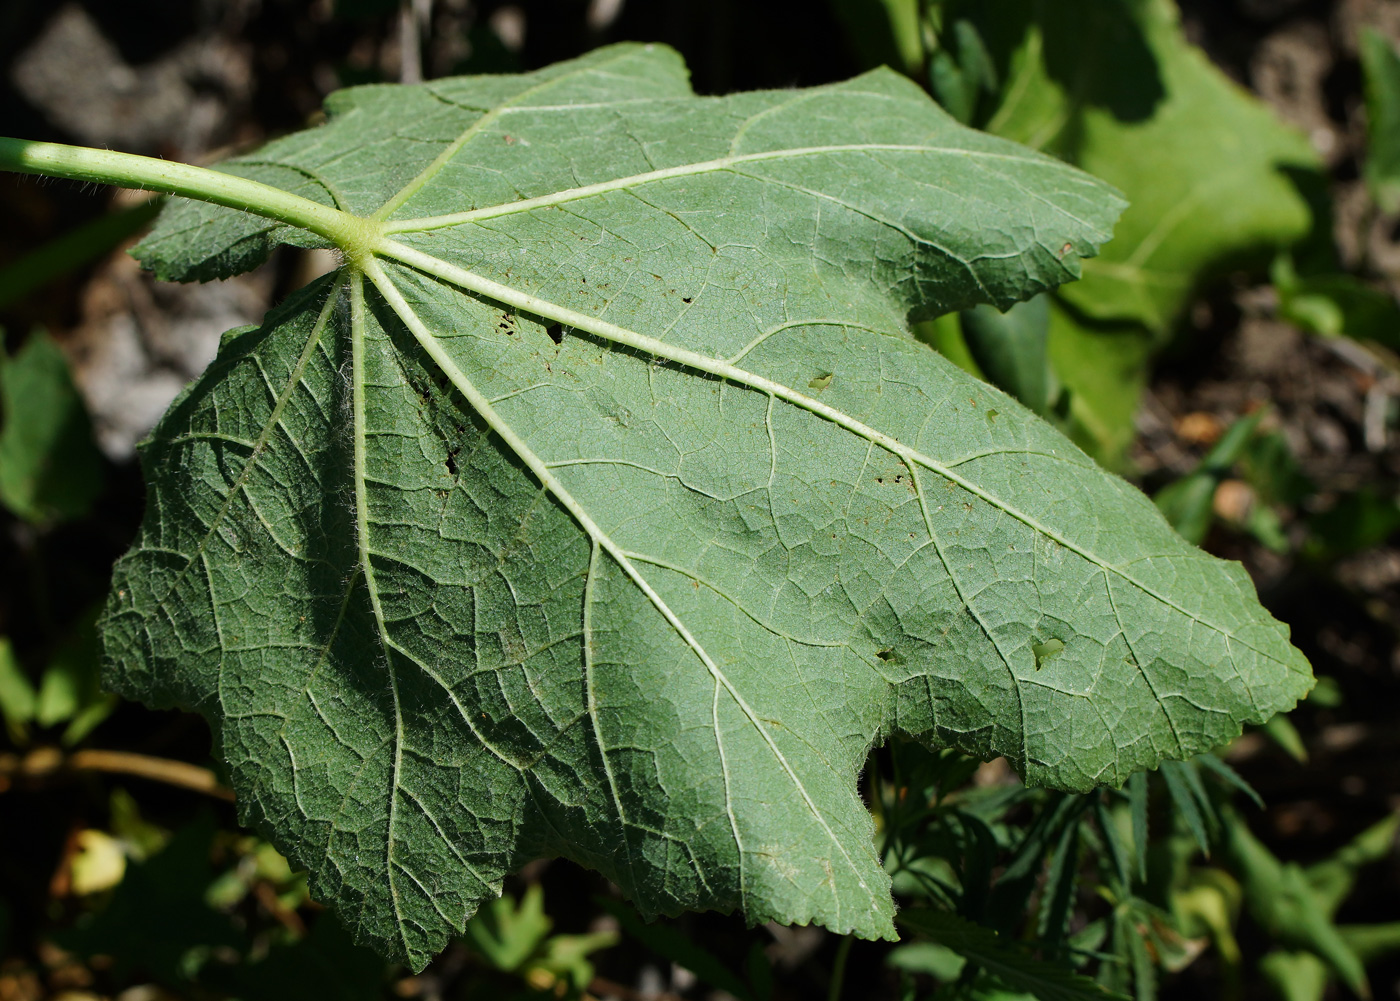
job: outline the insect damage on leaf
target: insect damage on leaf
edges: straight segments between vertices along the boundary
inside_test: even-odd
[[[606,874],[648,915],[739,908],[750,921],[811,922],[869,937],[892,936],[892,900],[854,780],[872,744],[893,731],[1014,761],[1029,781],[1081,790],[1212,746],[1293,703],[1309,686],[1308,666],[1256,600],[1245,573],[1182,542],[1145,499],[1010,399],[977,383],[908,336],[909,320],[987,302],[1003,306],[1070,279],[1107,238],[1122,203],[1106,185],[1045,156],[957,126],[908,81],[884,71],[820,88],[698,99],[670,50],[629,44],[530,74],[353,89],[331,97],[327,125],[284,138],[227,168],[341,212],[347,261],[225,346],[208,372],[174,404],[142,454],[151,490],[141,538],[118,566],[105,625],[108,682],[149,704],[195,706],[214,724],[244,818],[265,831],[361,939],[420,968],[526,860],[562,855]],[[171,278],[224,274],[298,231],[231,210],[177,201],[138,253]],[[1063,645],[1043,671],[1043,636]]]
[[[1062,653],[1065,648],[1065,644],[1057,638],[1050,638],[1043,642],[1033,642],[1031,646],[1037,670],[1044,666],[1046,662]]]

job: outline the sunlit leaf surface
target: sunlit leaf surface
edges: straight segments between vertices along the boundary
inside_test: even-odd
[[[151,493],[141,539],[119,566],[106,626],[111,684],[153,704],[195,706],[215,724],[245,819],[265,829],[360,938],[420,967],[525,860],[562,855],[607,874],[647,915],[710,907],[874,937],[892,935],[892,901],[854,780],[871,746],[893,730],[1013,760],[1030,781],[1081,790],[1214,745],[1295,702],[1311,680],[1285,629],[1260,609],[1246,574],[1183,543],[1137,490],[1100,470],[1053,429],[908,337],[909,319],[992,301],[1003,306],[1069,279],[1106,238],[1122,203],[1107,186],[1054,160],[958,126],[912,84],[885,70],[834,87],[694,98],[678,57],[661,48],[624,45],[532,74],[355,89],[332,98],[330,124],[279,141],[227,168],[378,221],[341,269],[290,298],[259,329],[229,338],[209,372],[174,405],[143,454]],[[302,237],[251,215],[182,202],[140,250],[143,259],[172,277],[216,276],[257,262],[275,241]]]

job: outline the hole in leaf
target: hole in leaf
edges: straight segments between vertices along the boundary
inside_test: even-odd
[[[1036,660],[1036,670],[1041,669],[1047,661],[1063,652],[1065,645],[1059,638],[1052,638],[1043,642],[1032,642],[1031,648]]]
[[[562,343],[563,337],[563,326],[557,323],[553,323],[546,326],[546,332],[551,339],[556,345]]]
[[[894,649],[885,649],[877,652],[876,656],[883,662],[893,664],[899,664],[903,663],[903,659]]]
[[[815,377],[809,381],[809,388],[814,389],[820,392],[830,385],[834,377],[834,373],[824,373]]]

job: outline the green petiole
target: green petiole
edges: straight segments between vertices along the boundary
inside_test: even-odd
[[[138,155],[59,144],[0,137],[0,170],[165,192],[248,212],[305,229],[329,239],[354,261],[372,252],[381,235],[379,223],[327,206],[263,183],[214,170]]]

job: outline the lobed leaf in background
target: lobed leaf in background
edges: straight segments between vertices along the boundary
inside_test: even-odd
[[[929,30],[936,36],[925,57],[934,96],[985,92],[994,79],[998,88],[972,104],[971,121],[986,130],[1052,153],[1117,186],[1130,201],[1111,241],[1098,258],[1085,264],[1084,279],[1057,292],[1051,310],[1049,349],[1052,372],[1068,392],[1065,428],[1077,442],[1110,467],[1118,466],[1132,438],[1132,421],[1151,357],[1170,336],[1190,296],[1230,268],[1265,265],[1275,250],[1299,242],[1314,227],[1305,189],[1315,182],[1320,161],[1300,134],[1279,122],[1265,106],[1225,77],[1184,35],[1172,0],[1021,0],[993,5],[943,0],[928,5]],[[947,81],[949,58],[968,79],[955,87]]]
[[[678,60],[660,48],[621,45],[535,74],[351,90],[332,99],[330,124],[282,140],[224,169],[273,184],[236,199],[271,217],[177,200],[137,254],[166,277],[212,277],[259,262],[278,241],[338,243],[347,265],[291,297],[256,330],[233,333],[208,373],[175,403],[142,455],[151,491],[141,539],[117,568],[106,628],[110,681],[131,696],[203,710],[219,734],[245,820],[265,829],[362,939],[420,968],[523,861],[560,854],[605,873],[647,914],[741,907],[750,921],[816,922],[866,936],[892,935],[892,904],[854,781],[871,745],[893,731],[1013,760],[1030,781],[1081,790],[1214,745],[1293,703],[1311,684],[1306,663],[1256,601],[1247,576],[1182,542],[1143,496],[1099,468],[1035,416],[913,341],[908,321],[989,301],[1003,307],[1075,276],[1120,208],[1112,189],[1052,159],[959,127],[907,81],[885,71],[832,87],[695,99]],[[45,150],[6,142],[24,170]]]
[[[1008,67],[1002,102],[986,123],[988,130],[1049,150],[1120,187],[1131,202],[1110,243],[1079,284],[1060,293],[1065,308],[1053,333],[1063,344],[1053,352],[1057,373],[1072,394],[1071,427],[1077,440],[1096,444],[1105,458],[1120,456],[1131,439],[1132,420],[1150,354],[1168,338],[1190,296],[1226,268],[1266,262],[1275,248],[1291,245],[1308,234],[1313,217],[1293,178],[1316,171],[1319,160],[1301,135],[1277,121],[1267,108],[1228,79],[1182,35],[1175,6],[1167,0],[1120,0],[1108,3],[1027,4],[1035,13],[1009,51],[993,43],[993,51],[1007,51]],[[1114,342],[1110,354],[1126,354],[1133,377],[1114,381],[1138,391],[1105,393],[1097,367],[1107,341]]]
[[[1313,217],[1294,177],[1317,171],[1320,160],[1301,134],[1279,122],[1268,108],[1224,76],[1200,50],[1185,40],[1175,5],[1168,0],[1069,1],[1020,3],[1024,27],[1016,31],[1014,18],[967,12],[1008,65],[1002,102],[987,122],[988,130],[1058,155],[1122,189],[1130,203],[1103,254],[1085,268],[1084,280],[1060,292],[1067,303],[1092,321],[1135,321],[1160,337],[1167,334],[1191,295],[1225,267],[1268,263],[1275,248],[1293,244],[1309,232]]]

